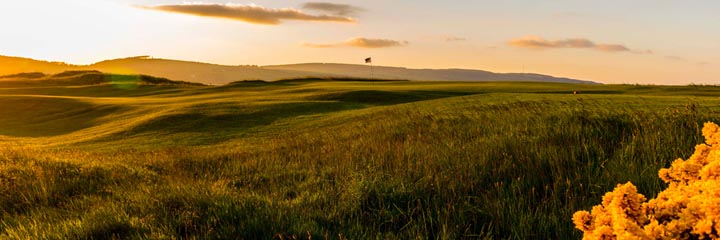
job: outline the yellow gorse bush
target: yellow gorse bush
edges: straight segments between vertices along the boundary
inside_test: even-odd
[[[659,174],[660,178],[668,184],[668,188],[659,193],[657,197],[646,202],[646,198],[637,192],[637,188],[632,183],[620,184],[611,192],[605,194],[601,205],[594,206],[591,211],[579,211],[574,214],[573,219],[575,226],[583,232],[586,240],[597,239],[720,239],[720,126],[709,122],[704,124],[703,135],[706,139],[706,144],[697,145],[694,153],[688,160],[676,159],[669,168],[660,169]]]

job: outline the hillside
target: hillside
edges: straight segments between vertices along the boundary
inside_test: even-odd
[[[655,86],[566,84],[562,83],[365,81],[313,79],[271,82],[247,81],[221,86],[202,86],[152,80],[147,81],[135,75],[111,75],[94,72],[67,72],[38,78],[33,74],[0,80],[0,229],[0,238],[17,239],[228,239],[307,238],[398,239],[419,238],[436,239],[578,239],[582,232],[572,229],[571,214],[580,209],[589,209],[619,182],[631,181],[650,197],[665,187],[657,178],[657,170],[689,152],[703,140],[699,132],[702,122],[720,120],[720,88],[708,86]],[[96,81],[116,78],[134,80],[129,84]],[[36,81],[31,85],[18,85],[12,81]]]
[[[213,85],[223,85],[234,81],[249,80],[266,80],[270,81],[284,79],[307,77],[329,77],[329,74],[317,73],[307,73],[302,71],[266,69],[261,67],[247,66],[229,66],[195,62],[137,57],[104,61],[82,67],[88,69],[96,69],[105,72],[127,74],[144,74],[185,81],[195,82]]]
[[[71,65],[59,62],[53,62],[43,61],[26,58],[15,57],[1,56],[0,54],[0,76],[5,75],[10,75],[14,74],[35,72],[52,73],[56,73],[69,70],[74,70],[79,66]]]
[[[96,70],[104,72],[120,74],[140,74],[161,77],[170,79],[214,85],[221,85],[236,81],[249,80],[262,80],[271,81],[287,79],[315,77],[320,78],[338,77],[392,79],[438,81],[508,81],[541,82],[581,83],[593,84],[595,82],[555,77],[545,75],[524,73],[495,73],[478,70],[456,69],[413,69],[393,67],[374,66],[372,75],[369,65],[335,64],[322,64],[318,63],[264,66],[232,66],[193,62],[151,58],[144,56],[103,61],[94,64],[81,66],[39,61],[30,59],[7,57],[0,56],[0,63],[4,63],[0,69],[0,75],[7,75],[25,72],[35,72],[54,73],[71,70]]]

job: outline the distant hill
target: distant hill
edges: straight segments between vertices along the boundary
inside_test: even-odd
[[[458,69],[413,69],[394,67],[373,66],[372,70],[366,65],[320,63],[262,66],[234,66],[175,60],[159,59],[143,56],[103,61],[89,65],[72,65],[63,63],[42,61],[24,58],[0,56],[0,75],[8,75],[29,72],[39,72],[50,74],[66,71],[95,70],[102,72],[131,75],[149,75],[176,80],[214,85],[221,85],[237,81],[248,80],[262,80],[273,81],[285,79],[306,78],[312,77],[319,78],[334,78],[338,77],[392,79],[437,81],[515,81],[596,84],[596,82],[527,73],[496,73],[480,70]]]
[[[130,58],[102,61],[83,68],[96,69],[104,72],[126,74],[144,74],[178,80],[215,85],[221,85],[236,81],[245,80],[268,80],[270,81],[284,79],[304,77],[330,77],[326,74],[307,73],[300,71],[266,69],[261,67],[251,66],[234,66],[220,65],[196,62],[183,61],[160,59],[155,59],[147,57],[136,57]]]
[[[36,72],[49,73],[57,73],[76,68],[77,66],[64,63],[60,62],[53,62],[43,61],[26,58],[14,57],[0,56],[0,75],[10,75],[15,74]]]
[[[413,69],[397,67],[392,67],[376,66],[372,67],[365,65],[342,64],[326,63],[308,63],[306,64],[297,64],[285,65],[265,66],[262,68],[277,70],[288,70],[321,73],[345,77],[368,78],[415,80],[440,81],[505,81],[552,82],[571,83],[594,84],[598,83],[589,81],[565,78],[560,78],[546,75],[527,73],[495,73],[481,70],[459,69]]]

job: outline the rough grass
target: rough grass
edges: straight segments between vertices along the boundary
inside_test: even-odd
[[[32,93],[35,88],[0,88],[0,126],[13,126],[0,132],[0,171],[0,236],[13,239],[234,239],[301,238],[403,239],[414,238],[441,239],[474,238],[501,239],[580,239],[570,220],[573,212],[590,207],[619,182],[631,181],[650,198],[664,187],[657,177],[657,170],[679,157],[685,158],[702,139],[699,133],[702,122],[718,120],[718,88],[709,86],[668,87],[658,86],[601,86],[525,83],[469,83],[379,82],[308,80],[276,83],[243,83],[218,87],[184,86],[148,86],[128,89],[110,86],[47,87]]]

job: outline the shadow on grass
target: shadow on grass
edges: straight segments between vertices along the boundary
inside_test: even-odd
[[[306,115],[310,115],[362,108],[362,105],[336,102],[297,102],[295,103],[285,103],[263,106],[257,106],[258,110],[252,111],[248,111],[229,104],[226,106],[214,104],[215,105],[203,105],[197,106],[186,113],[167,115],[159,117],[136,127],[130,130],[126,134],[133,135],[148,132],[189,133],[207,133],[215,135],[220,139],[224,135],[241,132],[251,128],[269,125],[278,120]]]
[[[580,89],[575,92],[575,94],[584,95],[600,94],[609,95],[618,95],[626,93],[624,92],[626,91],[614,90],[584,90]],[[532,92],[530,93],[543,94],[574,94],[574,90],[568,90],[566,91],[544,91]]]
[[[334,81],[347,82],[409,82],[409,80],[387,79],[378,79],[356,78],[300,78],[298,79],[286,79],[275,81],[273,82],[278,83],[295,83],[318,82],[330,82]]]
[[[374,105],[390,105],[413,102],[450,97],[472,95],[481,93],[473,92],[456,92],[434,91],[391,91],[369,90],[362,90],[360,91],[356,91],[337,93],[326,94],[310,97],[313,100],[323,100],[365,104]]]
[[[185,133],[205,133],[216,134],[221,139],[223,134],[242,132],[251,128],[269,125],[281,119],[292,118],[301,116],[327,113],[364,108],[370,105],[388,105],[472,94],[475,93],[455,92],[421,91],[397,92],[366,90],[332,94],[328,94],[311,97],[312,102],[302,102],[284,103],[260,106],[246,107],[232,103],[216,104],[205,104],[195,106],[183,113],[161,116],[129,130],[126,134],[132,135],[150,132]]]
[[[221,86],[215,87],[215,89],[230,89],[234,88],[257,87],[266,87],[289,86],[300,85],[309,83],[320,82],[409,82],[406,80],[388,80],[382,79],[340,78],[301,78],[297,79],[286,79],[274,81],[254,80],[245,80],[232,82]]]
[[[60,98],[30,97],[8,97],[0,99],[0,123],[3,127],[0,128],[0,135],[4,135],[16,137],[43,137],[63,135],[93,126],[97,119],[122,110],[122,107],[114,106],[101,106],[72,99]]]
[[[152,136],[158,139],[168,139],[174,136],[187,134],[204,136],[190,139],[188,143],[212,144],[246,134],[259,127],[269,126],[279,121],[313,115],[360,109],[375,106],[383,106],[449,97],[469,95],[478,93],[460,92],[422,91],[388,91],[365,90],[350,92],[318,95],[305,98],[306,102],[291,102],[263,105],[249,106],[232,102],[195,105],[176,113],[159,116],[101,141],[138,136]],[[269,83],[252,81],[238,84],[251,85],[264,85]]]

